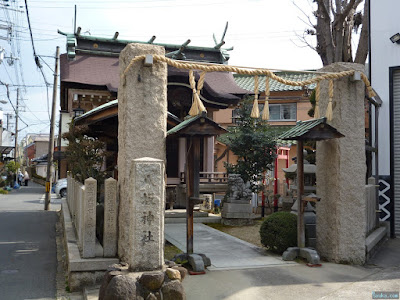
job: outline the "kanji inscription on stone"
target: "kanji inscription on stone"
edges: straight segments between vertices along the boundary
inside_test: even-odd
[[[117,250],[117,188],[117,182],[114,178],[110,178],[105,181],[105,188],[104,211],[104,218],[103,241],[103,249],[104,257],[115,257]]]
[[[97,186],[97,182],[94,178],[89,178],[85,180],[85,193],[83,206],[84,206],[82,222],[82,255],[84,258],[95,257],[95,245],[96,237],[95,233],[96,229],[96,208]]]
[[[133,193],[134,197],[132,200],[132,210],[136,216],[132,225],[133,243],[133,250],[132,261],[130,263],[131,269],[138,270],[152,270],[160,268],[163,263],[164,224],[164,166],[162,160],[147,158],[141,158],[133,161]]]

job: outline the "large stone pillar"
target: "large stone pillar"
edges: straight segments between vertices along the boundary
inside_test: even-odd
[[[317,168],[316,174],[317,178],[317,195],[321,197],[321,201],[317,203],[317,250],[322,258],[339,263],[363,264],[365,260],[365,224],[366,220],[365,207],[365,176],[366,172],[365,155],[365,120],[364,101],[365,97],[364,84],[361,80],[352,82],[352,77],[345,77],[334,81],[333,110],[333,118],[330,124],[346,136],[342,138],[317,142],[316,160]],[[336,63],[325,67],[320,71],[329,72],[336,72],[354,69],[362,72],[365,66],[349,63]],[[325,114],[328,102],[328,87],[329,81],[321,81],[320,106],[321,115]]]
[[[133,249],[134,239],[131,227],[135,219],[140,217],[133,214],[137,199],[133,197],[134,183],[133,160],[144,157],[150,157],[161,160],[165,164],[166,148],[165,144],[167,117],[167,67],[165,63],[157,62],[150,66],[144,66],[143,61],[135,62],[126,75],[126,80],[121,79],[118,94],[118,116],[119,120],[118,139],[119,205],[119,225],[118,254],[121,260],[127,262],[131,261],[134,254],[129,251]],[[119,62],[121,75],[134,56],[145,54],[154,54],[165,55],[165,49],[159,46],[146,44],[129,44],[121,52]]]

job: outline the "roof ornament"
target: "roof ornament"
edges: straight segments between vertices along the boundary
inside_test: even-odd
[[[223,34],[219,43],[218,43],[216,39],[215,34],[213,34],[213,38],[215,43],[215,47],[213,48],[218,49],[220,49],[225,43],[224,39],[228,28],[228,22],[226,22],[226,24]]]
[[[165,56],[169,58],[181,60],[185,60],[186,58],[185,54],[183,52],[188,45],[191,41],[189,38],[187,41],[182,44],[178,50],[171,52],[167,53]]]

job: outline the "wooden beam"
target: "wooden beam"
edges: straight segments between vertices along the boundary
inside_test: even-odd
[[[297,228],[297,242],[299,248],[305,248],[305,237],[304,214],[304,203],[302,200],[302,196],[304,192],[304,163],[303,144],[303,140],[298,140],[297,147],[297,200],[298,208],[297,212],[298,214],[297,223],[298,221]]]

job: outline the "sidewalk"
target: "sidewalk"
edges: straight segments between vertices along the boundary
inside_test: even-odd
[[[56,293],[56,271],[57,267],[56,246],[56,233],[57,211],[60,207],[55,204],[50,206],[51,211],[44,211],[44,204],[39,202],[44,192],[44,187],[29,181],[29,186],[24,186],[5,195],[0,195],[0,299],[55,299]]]

